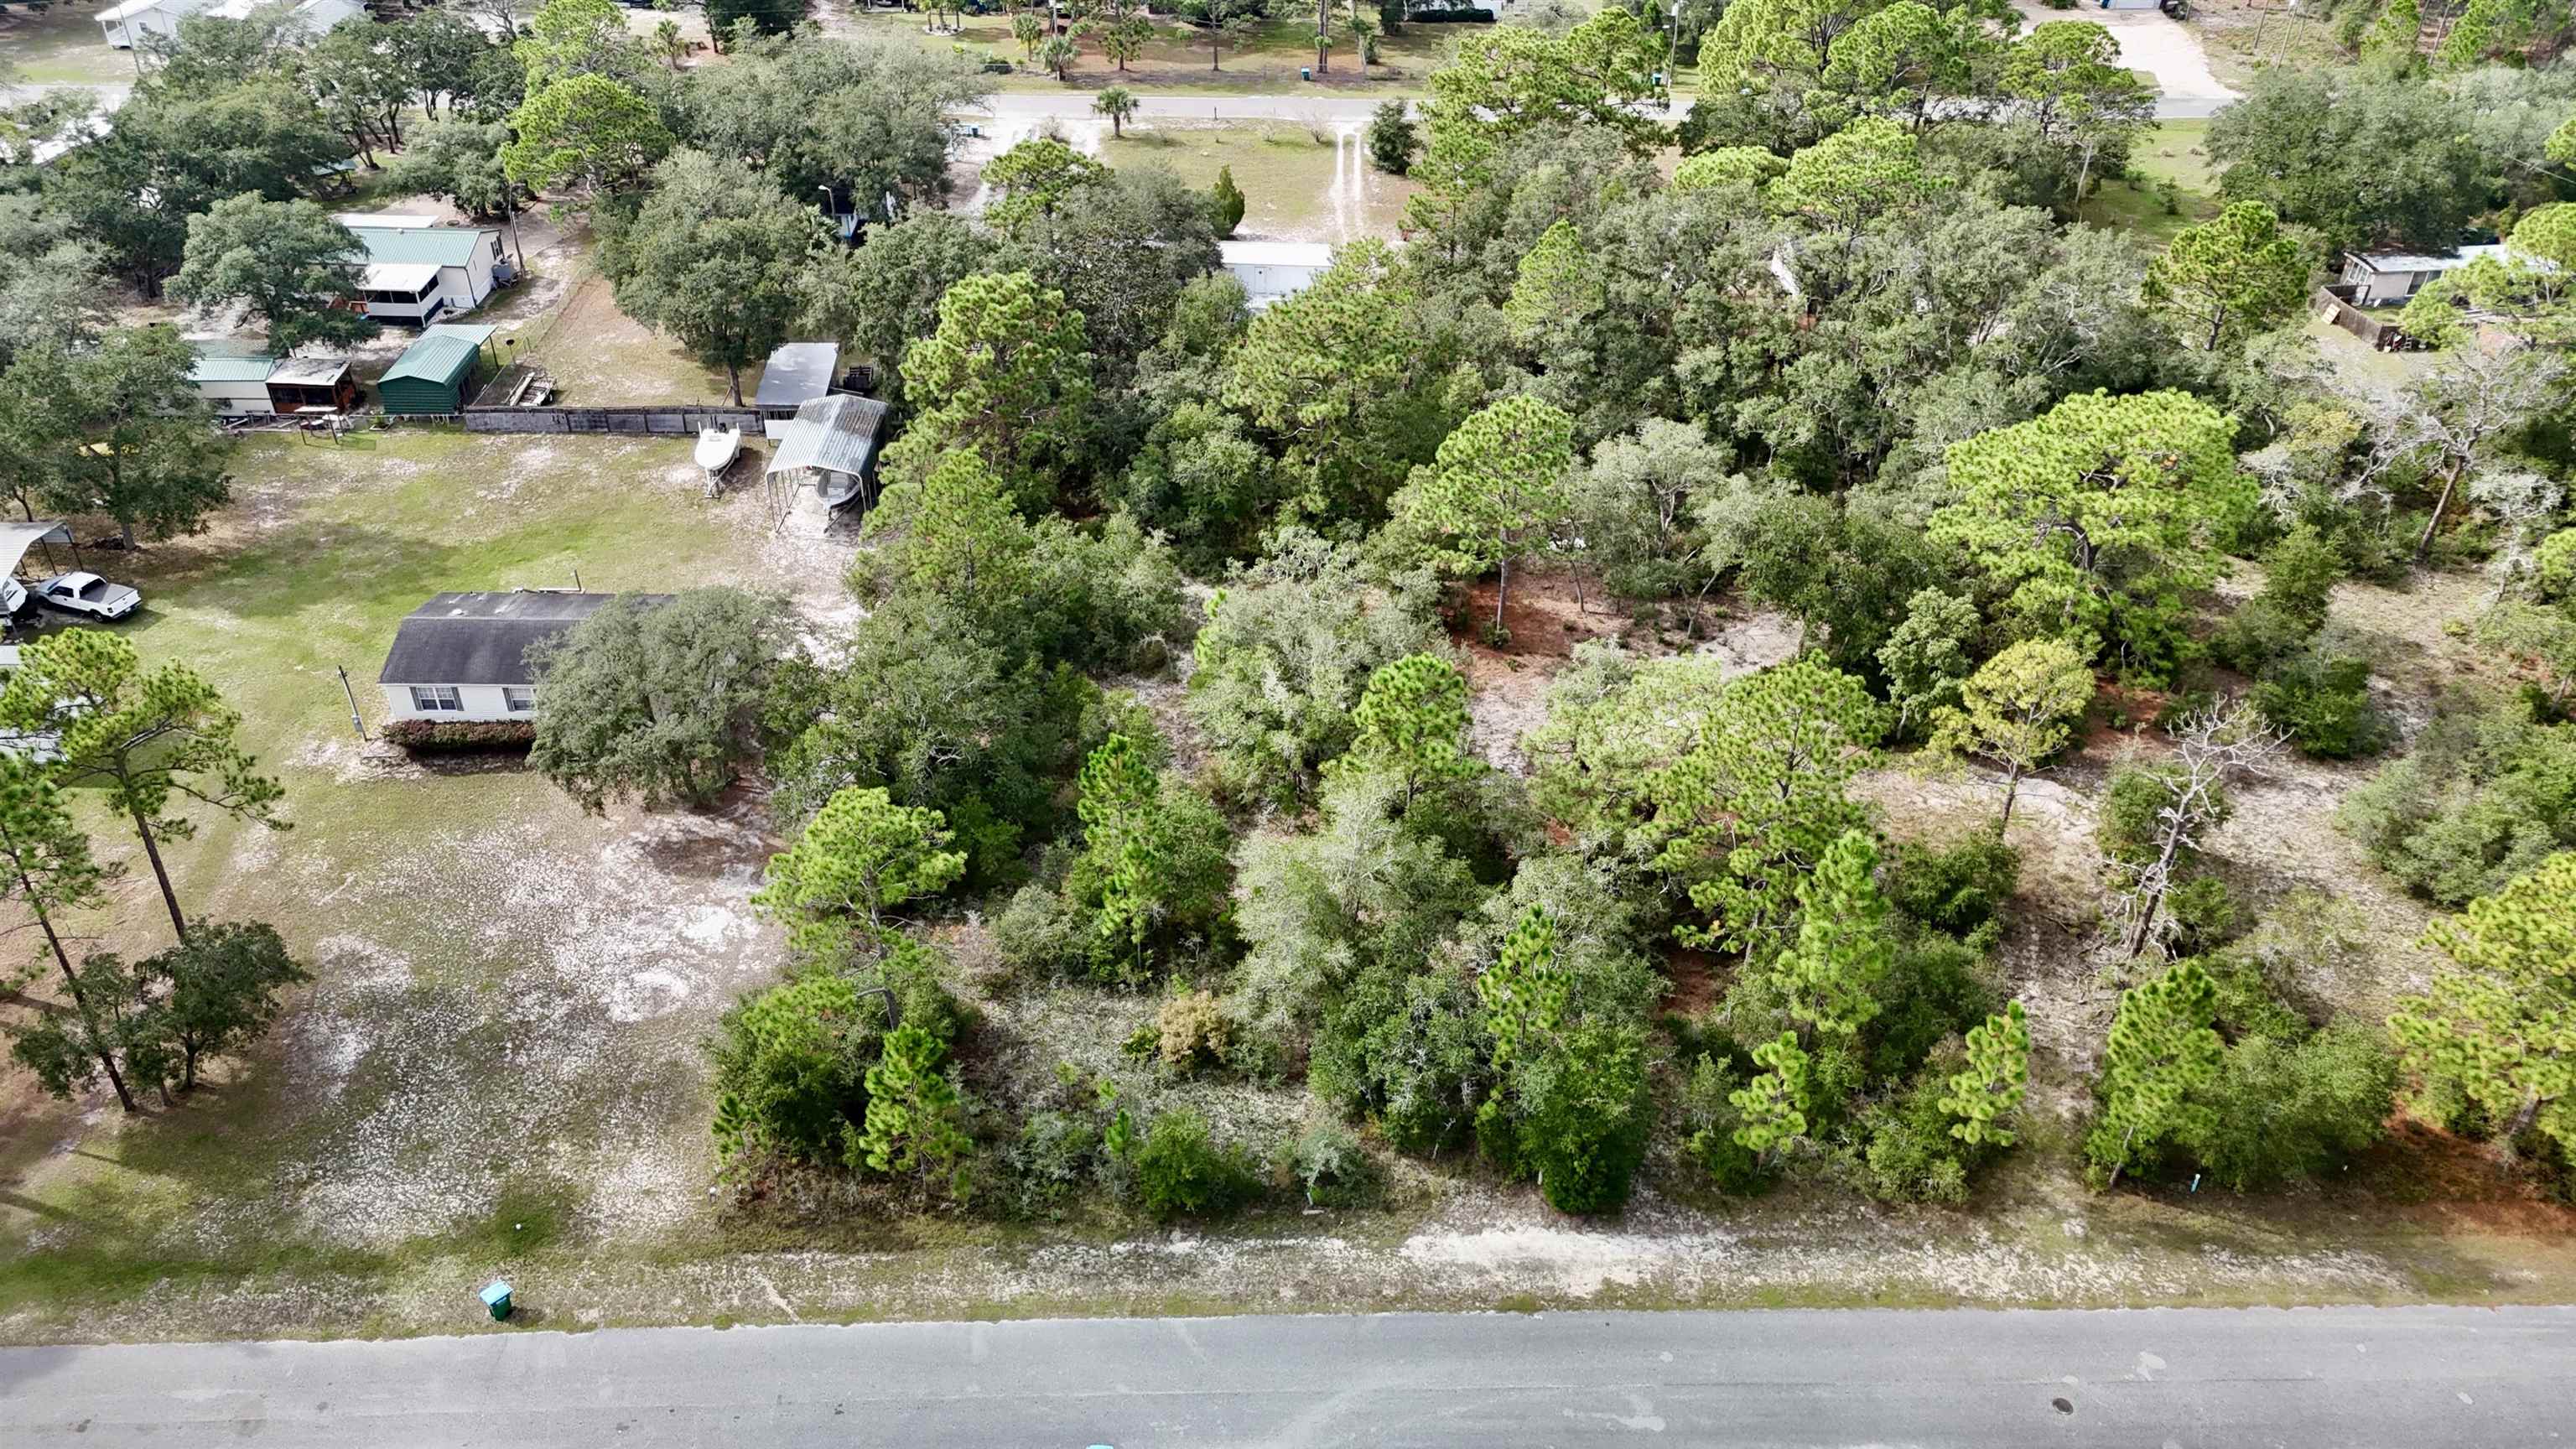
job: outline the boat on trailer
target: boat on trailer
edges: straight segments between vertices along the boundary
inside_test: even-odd
[[[705,473],[708,496],[713,497],[718,491],[722,475],[739,454],[742,430],[738,427],[723,429],[709,428],[701,429],[694,452],[695,461]]]

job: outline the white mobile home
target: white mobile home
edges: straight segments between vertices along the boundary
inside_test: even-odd
[[[2401,305],[2441,275],[2480,257],[2500,256],[2507,250],[2503,244],[2466,246],[2445,253],[2415,253],[2397,252],[2347,253],[2339,280],[2354,289],[2353,301],[2361,306]]]
[[[502,592],[439,593],[402,621],[379,679],[390,721],[534,721],[536,680],[525,656],[531,646],[555,639],[592,614],[623,599],[638,606],[658,603],[666,596],[523,590]]]
[[[359,294],[365,313],[381,321],[420,326],[475,309],[513,274],[504,257],[499,228],[447,226],[425,217],[351,213],[335,216],[356,235],[365,253],[356,263],[360,269]]]
[[[1221,266],[1244,286],[1249,307],[1261,310],[1286,297],[1307,289],[1332,263],[1332,246],[1321,243],[1248,241],[1220,241]]]
[[[362,17],[368,14],[368,8],[358,0],[286,0],[290,18],[307,41],[318,38],[345,20]],[[220,18],[236,20],[249,18],[254,11],[276,4],[280,0],[221,0],[205,13]]]

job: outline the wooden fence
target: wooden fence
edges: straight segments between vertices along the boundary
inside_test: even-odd
[[[608,407],[488,407],[468,405],[462,415],[466,430],[477,433],[586,433],[665,436],[693,436],[704,428],[741,428],[746,434],[758,436],[763,421],[753,408],[722,405],[679,406],[667,405]]]
[[[2352,303],[2353,289],[2349,285],[2333,284],[2317,288],[2312,299],[2332,324],[2356,336],[2376,350],[2385,352],[2424,350],[2426,344],[2406,333],[2394,323],[2377,320]]]

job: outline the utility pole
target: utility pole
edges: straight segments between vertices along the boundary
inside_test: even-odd
[[[363,743],[366,737],[362,719],[345,666],[336,666],[338,675],[344,689],[344,695],[347,700],[354,732]]]

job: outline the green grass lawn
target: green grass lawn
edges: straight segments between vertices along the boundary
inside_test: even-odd
[[[2185,228],[2216,215],[2219,209],[2214,176],[2203,147],[2210,122],[2204,119],[2161,121],[2142,135],[2132,150],[2129,167],[2134,178],[2107,178],[2082,206],[2081,218],[2090,224],[2130,231],[2160,248]],[[2179,188],[2176,209],[2168,212],[2156,184],[2168,181]]]
[[[58,2],[40,15],[19,4],[11,4],[0,18],[0,85],[20,82],[36,84],[131,84],[137,75],[134,53],[109,46],[95,17],[101,6],[77,6]]]
[[[1117,167],[1161,165],[1195,188],[1211,186],[1220,168],[1228,168],[1246,196],[1247,210],[1237,235],[1247,238],[1339,241],[1362,235],[1393,236],[1414,183],[1376,171],[1367,162],[1364,134],[1339,137],[1334,127],[1280,123],[1264,125],[1128,127],[1125,137],[1105,142],[1102,158]]]
[[[35,1100],[22,1077],[0,1083],[13,1126],[0,1150],[0,1314],[86,1294],[115,1297],[162,1278],[272,1271],[381,1271],[404,1260],[471,1253],[478,1272],[506,1245],[571,1234],[590,1242],[695,1223],[712,1169],[694,1041],[744,981],[774,969],[775,953],[742,907],[765,848],[756,827],[728,817],[588,818],[512,757],[461,759],[429,769],[354,739],[338,671],[346,666],[371,729],[386,712],[373,681],[398,620],[436,591],[561,585],[629,592],[774,578],[777,567],[758,492],[707,503],[685,441],[489,437],[406,428],[319,446],[276,434],[247,438],[238,456],[238,500],[209,533],[99,566],[144,588],[147,609],[122,628],[150,664],[183,659],[207,675],[243,713],[242,740],[285,783],[287,832],[217,820],[166,850],[189,913],[275,923],[316,977],[277,1031],[178,1110],[128,1120],[111,1107],[92,1119]],[[132,869],[88,935],[130,953],[159,950],[168,930],[147,875]],[[131,839],[100,809],[90,823],[103,854],[133,864]]]

